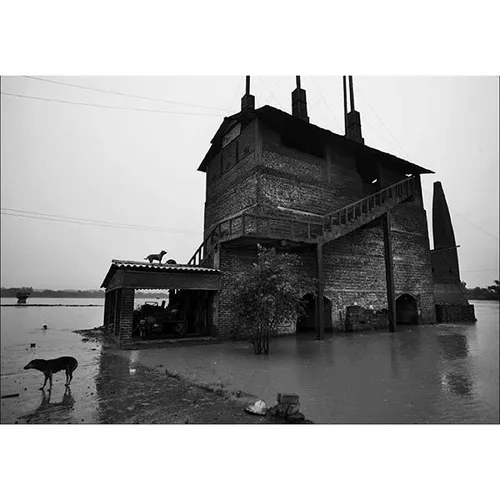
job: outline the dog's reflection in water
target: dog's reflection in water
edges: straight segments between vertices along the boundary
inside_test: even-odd
[[[68,410],[72,410],[74,405],[75,401],[71,393],[71,389],[67,386],[61,401],[51,402],[52,391],[48,391],[42,390],[42,399],[40,405],[33,411],[23,416],[21,419],[27,423],[34,422],[46,422],[51,420],[51,417],[54,417],[54,421],[66,420],[63,418],[69,416]]]

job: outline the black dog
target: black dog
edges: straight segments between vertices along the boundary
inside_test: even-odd
[[[65,386],[68,388],[72,379],[72,374],[79,364],[76,359],[72,357],[60,357],[60,358],[49,360],[38,359],[32,360],[29,364],[24,367],[24,369],[35,369],[44,373],[45,376],[44,385],[39,389],[43,390],[48,380],[50,381],[49,390],[52,390],[52,374],[65,369],[66,375],[66,382]]]

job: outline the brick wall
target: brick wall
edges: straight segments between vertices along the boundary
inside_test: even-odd
[[[131,342],[133,323],[134,297],[134,289],[130,288],[123,288],[121,291],[120,322],[119,329],[119,339],[120,347],[127,348]]]
[[[231,306],[231,289],[229,285],[233,274],[240,271],[250,268],[257,259],[257,246],[240,248],[231,248],[224,244],[221,245],[219,254],[221,274],[221,284],[219,298],[219,308],[218,329],[220,337],[228,337],[233,336],[239,338],[247,338],[249,333],[244,326],[239,324],[235,315],[233,314]],[[315,262],[313,252],[306,251],[300,253],[302,261],[302,271],[305,270],[310,277],[315,277]],[[295,317],[279,326],[278,335],[283,335],[294,334],[296,331],[297,318]]]
[[[232,216],[243,210],[255,205],[257,201],[257,175],[255,174],[242,180],[228,189],[228,191],[220,196],[215,200],[206,203],[205,206],[204,238],[208,237],[209,233],[216,223]]]
[[[260,178],[261,196],[260,202],[269,207],[280,207],[322,214],[326,214],[355,201],[364,196],[363,187],[361,179],[352,163],[344,156],[341,161],[335,162],[274,145],[264,143],[263,159],[264,169]]]
[[[299,212],[326,214],[366,196],[374,187],[369,183],[363,183],[360,173],[370,180],[370,165],[357,165],[353,157],[327,146],[323,158],[283,146],[277,133],[261,127],[263,149],[262,164],[257,164],[257,152],[240,159],[240,153],[244,139],[253,153],[255,127],[250,123],[240,136],[238,145],[229,144],[223,152],[212,161],[208,168],[207,187],[207,201],[205,207],[205,232],[215,223],[255,204],[258,211],[279,216],[287,215],[304,218]],[[344,331],[347,307],[357,305],[377,311],[387,308],[387,300],[383,234],[380,222],[375,222],[324,246],[325,295],[331,302],[332,326]],[[396,207],[392,212],[391,228],[394,262],[396,297],[404,293],[412,295],[417,301],[421,322],[430,323],[435,322],[434,291],[426,215],[418,192],[411,200]],[[222,337],[241,332],[231,312],[228,281],[231,274],[252,264],[256,258],[256,248],[232,250],[222,245],[220,256],[220,267],[222,271],[219,312],[219,332]],[[382,165],[373,165],[373,177],[380,176],[382,185],[388,185],[405,178],[404,174],[387,169]],[[311,276],[317,276],[314,249],[304,255],[303,266]],[[295,331],[295,321],[282,327],[283,334]]]
[[[255,148],[254,127],[250,123],[240,135],[219,152],[207,166],[206,194],[204,228],[204,239],[208,236],[214,224],[237,213],[242,210],[251,206],[256,203],[257,191],[257,181],[255,165]]]
[[[220,337],[226,337],[235,336],[241,338],[246,338],[248,334],[243,326],[239,324],[237,319],[232,310],[231,303],[231,290],[230,286],[231,278],[233,274],[242,270],[250,268],[257,258],[257,247],[240,249],[229,249],[227,245],[221,244],[219,251],[219,258],[221,273],[221,283],[219,295],[219,307],[218,332]]]
[[[375,311],[388,308],[387,300],[383,233],[381,225],[374,223],[325,245],[324,250],[325,296],[332,301],[332,323],[335,329],[343,330],[346,314],[346,307],[356,304],[365,308],[373,307]],[[421,323],[435,323],[434,294],[428,237],[425,232],[404,231],[401,224],[404,219],[409,219],[412,211],[413,219],[408,228],[426,231],[425,213],[419,203],[417,201],[395,207],[392,218],[391,233],[396,297],[404,293],[412,295],[417,301]]]

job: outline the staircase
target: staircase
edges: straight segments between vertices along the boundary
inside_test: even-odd
[[[301,220],[294,218],[258,215],[244,212],[218,223],[211,232],[207,239],[203,242],[189,261],[187,265],[198,266],[205,264],[214,246],[219,242],[245,237],[268,239],[282,239],[302,243],[314,244],[320,242],[327,243],[347,234],[382,216],[387,212],[413,195],[417,188],[418,183],[416,178],[412,176],[326,215],[306,220]]]

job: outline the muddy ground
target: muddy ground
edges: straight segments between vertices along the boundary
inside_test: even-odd
[[[194,384],[169,371],[167,367],[160,363],[153,366],[147,366],[138,361],[137,351],[122,351],[106,339],[99,329],[76,332],[71,340],[71,351],[79,361],[70,390],[64,388],[65,375],[63,371],[54,375],[54,385],[52,391],[38,389],[43,381],[43,374],[33,370],[19,370],[3,378],[2,397],[2,423],[25,424],[52,423],[169,424],[240,424],[285,423],[281,420],[247,414],[244,410],[245,405],[258,399],[251,395],[225,391],[222,387],[210,386],[206,384]],[[51,358],[45,353],[28,352],[31,357]],[[16,365],[22,366],[21,359]]]

